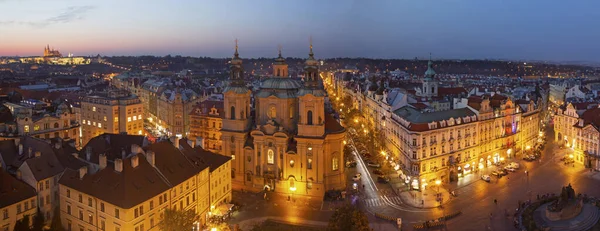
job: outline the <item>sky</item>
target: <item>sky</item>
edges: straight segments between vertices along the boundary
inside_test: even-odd
[[[600,61],[600,1],[596,0],[389,0],[215,0],[93,0],[0,0],[0,56],[22,56],[41,55],[47,43],[64,54],[85,55],[167,55],[231,57],[238,38],[240,57],[276,57],[279,44],[283,49],[283,55],[289,57],[306,57],[311,36],[316,58],[349,57],[388,58],[422,58],[431,55],[438,59],[494,59],[572,61]]]

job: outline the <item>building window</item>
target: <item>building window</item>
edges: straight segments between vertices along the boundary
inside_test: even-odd
[[[71,206],[69,205],[67,205],[66,209],[67,207],[67,214],[71,215]]]
[[[230,118],[233,120],[237,119],[235,117],[235,107],[233,106],[231,106],[230,111]]]
[[[335,155],[332,159],[332,169],[333,171],[337,171],[339,168],[339,158],[336,156]]]
[[[118,218],[119,218],[119,212],[118,208],[115,208],[115,217]]]
[[[276,108],[273,106],[271,106],[269,112],[269,114],[268,114],[271,119],[274,119],[276,116]]]
[[[25,125],[24,128],[24,132],[27,133],[29,132],[29,125]]]
[[[133,117],[133,121],[136,121],[137,120],[137,116],[134,115]]]
[[[126,118],[128,119],[128,122],[131,122],[131,117]]]
[[[102,202],[101,201],[100,207],[100,211],[103,212],[105,211],[104,203]]]
[[[293,168],[295,164],[295,162],[292,158],[292,160],[290,160],[290,167]]]
[[[94,111],[96,111],[96,107],[94,107],[96,106],[92,107],[92,111],[96,112]]]
[[[274,164],[274,153],[272,149],[269,149],[268,152],[268,159],[267,157],[268,164]]]
[[[104,121],[107,121],[107,117],[105,115],[103,118]]]
[[[308,158],[307,161],[307,169],[312,169],[312,158]]]
[[[92,199],[90,198],[88,198],[88,206],[91,207],[92,205]]]
[[[289,118],[292,119],[293,119],[294,110],[293,105],[290,105],[289,112]]]
[[[40,130],[40,126],[38,125],[34,125],[34,131],[39,131]]]
[[[313,125],[313,114],[311,110],[310,109],[307,113],[307,124],[309,125]]]
[[[82,204],[82,194],[79,194],[78,200],[80,204],[81,202]]]

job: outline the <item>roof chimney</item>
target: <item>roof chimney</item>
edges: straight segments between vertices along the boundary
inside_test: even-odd
[[[23,153],[23,144],[19,144],[18,147],[19,156],[20,155],[24,154]]]
[[[134,155],[131,159],[131,164],[132,168],[136,168],[139,164],[139,157],[136,155]]]
[[[36,158],[41,156],[41,152],[39,151],[35,151],[35,156]]]
[[[580,118],[578,122],[579,122],[579,126],[583,127],[584,123],[584,120]]]
[[[155,165],[155,153],[153,151],[149,150],[146,153],[146,158],[149,163],[154,167]]]
[[[87,173],[87,166],[84,166],[80,168],[79,171],[79,178],[82,179],[83,179],[83,178]]]
[[[28,154],[29,158],[31,158],[33,154],[33,151],[31,147],[29,147],[28,150]]]
[[[16,178],[20,180],[22,179],[22,174],[21,170],[17,170],[16,173]]]
[[[106,168],[107,164],[107,158],[105,154],[100,154],[99,157],[99,165],[100,169],[102,169]]]
[[[115,171],[120,172],[124,171],[123,170],[123,160],[118,158],[114,160],[115,170]]]

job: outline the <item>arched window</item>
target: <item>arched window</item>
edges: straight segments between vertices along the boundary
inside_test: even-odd
[[[313,125],[312,111],[309,110],[307,113],[307,124],[309,125]]]
[[[58,123],[54,123],[54,128],[59,128],[59,124]]]
[[[333,171],[337,171],[339,168],[339,157],[336,155],[334,155],[332,159],[332,169]]]
[[[294,111],[293,109],[293,105],[290,105],[289,110],[289,118],[292,119],[293,119],[293,115]]]
[[[231,119],[233,120],[237,119],[235,117],[235,107],[233,106],[231,106],[230,113]]]
[[[277,69],[277,76],[281,76],[280,73],[280,69]]]
[[[274,153],[272,149],[269,149],[268,152],[267,160],[268,164],[274,164]]]
[[[307,169],[312,169],[312,158],[308,158],[307,161]]]

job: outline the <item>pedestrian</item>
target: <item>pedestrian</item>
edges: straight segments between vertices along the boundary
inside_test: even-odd
[[[263,200],[267,200],[267,195],[265,191],[263,198],[265,199]]]

